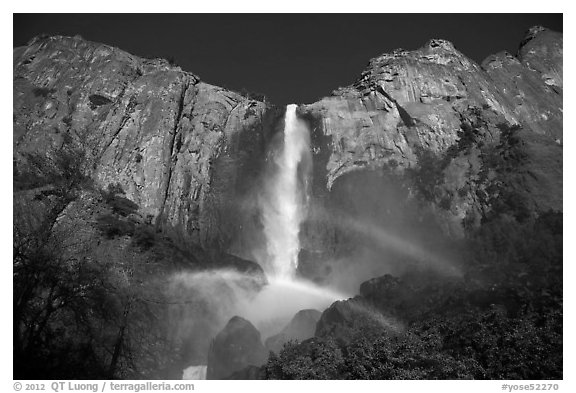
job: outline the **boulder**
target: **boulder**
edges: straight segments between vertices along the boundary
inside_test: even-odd
[[[367,336],[380,334],[387,331],[396,331],[402,328],[401,324],[392,318],[386,317],[382,314],[368,302],[360,296],[358,296],[350,299],[336,302],[323,312],[316,326],[315,336],[321,337],[330,336],[338,340],[346,342],[353,339],[357,335]]]
[[[217,334],[211,345],[208,355],[208,361],[206,379],[224,379],[241,370],[249,366],[260,366],[264,364],[267,358],[268,353],[262,344],[261,340],[260,333],[250,322],[240,317],[234,316],[227,324],[221,332]]]

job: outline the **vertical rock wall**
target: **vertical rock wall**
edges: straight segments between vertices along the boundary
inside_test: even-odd
[[[77,37],[52,37],[33,40],[27,47],[14,48],[14,149],[16,162],[21,165],[25,162],[23,154],[58,150],[63,144],[71,144],[85,151],[89,162],[87,169],[101,188],[119,182],[129,199],[137,203],[142,216],[185,241],[192,241],[206,247],[217,246],[226,249],[233,240],[230,231],[241,223],[234,221],[234,211],[239,211],[240,201],[247,191],[246,186],[256,174],[259,160],[263,159],[265,130],[262,124],[267,107],[264,103],[246,98],[236,93],[203,82],[197,77],[162,59],[142,59],[110,46],[89,42]]]

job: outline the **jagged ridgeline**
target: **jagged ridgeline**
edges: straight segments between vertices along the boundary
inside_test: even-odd
[[[254,95],[237,93],[208,83],[164,59],[143,59],[113,47],[73,37],[42,37],[14,50],[14,118],[13,141],[14,215],[14,378],[179,378],[192,366],[219,378],[490,378],[523,379],[562,378],[562,34],[538,27],[530,30],[514,55],[504,52],[490,56],[479,66],[444,40],[432,40],[416,51],[399,50],[373,58],[354,84],[338,89],[318,102],[299,105],[295,113],[309,126],[312,158],[307,215],[299,231],[298,276],[355,297],[335,303],[326,310],[300,312],[266,338],[243,315],[230,319],[238,294],[256,294],[268,285],[260,263],[266,240],[259,202],[267,180],[271,149],[283,127],[284,110]],[[238,352],[228,352],[227,345],[241,340],[248,336],[252,344]],[[211,275],[215,268],[226,272],[225,279]]]

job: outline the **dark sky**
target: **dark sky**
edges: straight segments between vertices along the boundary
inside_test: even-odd
[[[24,45],[29,39],[38,34],[81,35],[86,39],[116,46],[136,55],[147,56],[173,57],[183,69],[199,75],[204,81],[236,90],[244,89],[264,93],[274,104],[310,103],[338,88],[352,83],[366,66],[370,58],[397,48],[415,49],[423,45],[429,38],[442,38],[452,41],[460,51],[479,62],[488,55],[506,49],[514,54],[527,28],[537,24],[559,31],[563,30],[562,14],[179,14],[175,15],[165,14],[14,14],[14,46]]]

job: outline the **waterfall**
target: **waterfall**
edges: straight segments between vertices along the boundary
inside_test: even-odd
[[[283,132],[276,134],[268,152],[266,176],[258,189],[257,200],[263,227],[264,241],[261,248],[253,250],[255,258],[266,272],[268,283],[256,292],[248,285],[254,278],[248,273],[241,273],[224,269],[215,269],[208,272],[194,272],[177,275],[173,279],[176,290],[188,289],[190,296],[207,310],[206,314],[214,320],[214,331],[221,329],[232,316],[240,316],[252,322],[264,339],[280,332],[298,311],[305,309],[323,310],[335,301],[350,296],[326,286],[321,286],[295,275],[301,248],[299,237],[300,228],[308,213],[308,184],[310,180],[312,161],[309,130],[307,124],[296,116],[297,105],[291,104],[286,107]],[[201,379],[205,377],[206,366],[191,366],[184,370],[184,378]],[[205,340],[211,340],[216,333],[205,330],[200,323],[196,334],[210,335]],[[194,313],[189,320],[207,318]],[[195,324],[186,323],[195,328]]]
[[[268,260],[267,267],[271,275],[278,278],[288,278],[293,277],[297,267],[300,244],[299,238],[300,226],[306,217],[307,209],[307,185],[311,160],[309,131],[306,123],[299,119],[296,114],[297,105],[291,104],[286,107],[282,149],[274,153],[273,160],[275,170],[268,186],[268,191],[262,205],[263,220]]]

